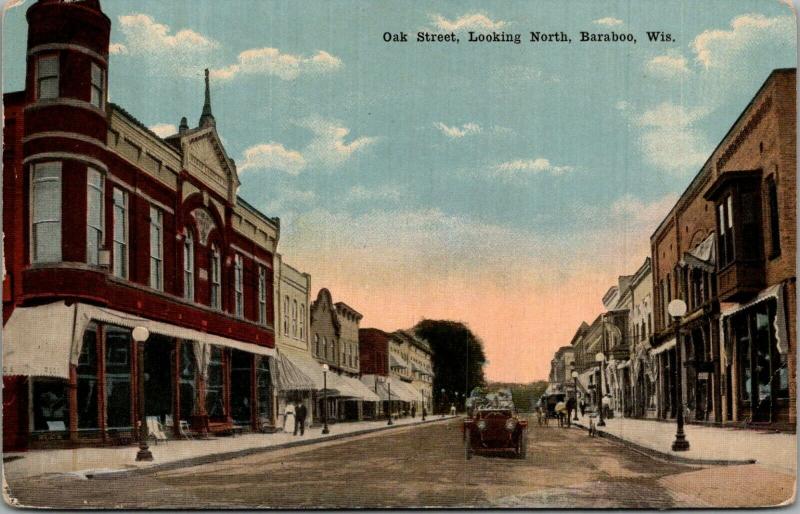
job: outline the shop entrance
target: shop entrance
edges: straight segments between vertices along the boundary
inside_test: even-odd
[[[252,418],[252,386],[253,354],[233,349],[231,356],[231,412],[234,423],[238,425],[250,425]]]
[[[175,345],[174,339],[158,335],[151,335],[145,345],[144,360],[145,388],[145,408],[146,416],[156,416],[162,424],[168,417],[172,415],[173,407],[173,362]]]

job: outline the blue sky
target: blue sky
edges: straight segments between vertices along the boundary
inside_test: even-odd
[[[196,0],[184,2],[105,0],[101,4],[113,22],[110,99],[159,131],[169,132],[184,115],[196,126],[202,104],[202,69],[211,67],[213,108],[220,134],[240,170],[242,197],[284,222],[280,248],[289,261],[311,273],[315,288],[324,287],[365,314],[364,324],[389,329],[410,325],[424,316],[461,318],[486,341],[490,378],[526,379],[545,377],[553,349],[568,342],[581,319],[591,320],[601,308],[600,295],[621,274],[632,274],[647,254],[649,235],[773,68],[796,66],[795,18],[786,4],[777,1],[569,2],[409,2]],[[23,87],[25,38],[24,6],[8,10],[3,28],[3,84],[6,92]],[[383,31],[458,32],[460,44],[384,44]],[[521,45],[465,43],[467,30],[523,32]],[[606,32],[633,32],[638,44],[578,43],[578,31]],[[532,44],[525,41],[528,31],[564,31],[574,39],[572,44]],[[648,43],[644,31],[671,32],[674,43]]]

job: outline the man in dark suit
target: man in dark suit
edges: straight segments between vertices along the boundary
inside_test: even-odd
[[[303,402],[298,402],[296,409],[296,415],[295,422],[294,435],[297,435],[299,430],[300,435],[304,436],[305,422],[307,415],[307,409]]]

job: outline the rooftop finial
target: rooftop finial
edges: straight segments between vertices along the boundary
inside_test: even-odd
[[[199,123],[199,127],[205,127],[215,125],[215,120],[211,110],[210,90],[209,77],[209,70],[207,67],[205,70],[205,100],[202,112]]]

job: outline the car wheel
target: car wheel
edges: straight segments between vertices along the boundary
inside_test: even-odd
[[[527,430],[523,429],[520,432],[518,446],[518,458],[525,459],[527,454]]]
[[[467,428],[464,434],[464,447],[465,459],[467,460],[471,459],[473,455],[473,451],[471,447],[472,442],[471,439],[471,431]]]

